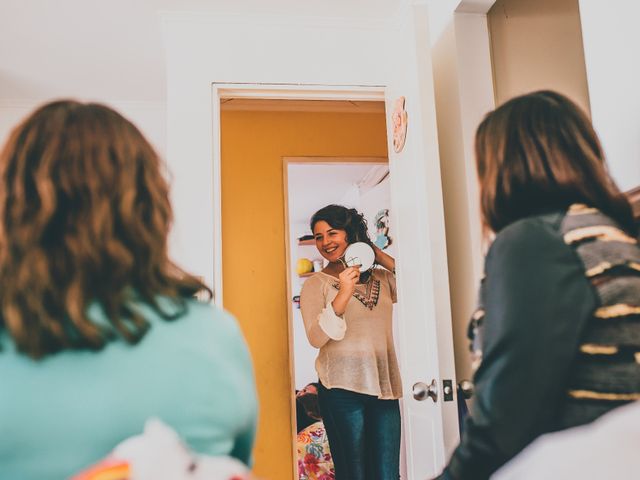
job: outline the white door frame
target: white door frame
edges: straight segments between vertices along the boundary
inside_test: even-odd
[[[220,123],[221,99],[238,98],[261,100],[269,99],[274,100],[312,100],[355,101],[385,101],[385,95],[384,86],[378,85],[367,86],[359,85],[321,85],[235,83],[212,82],[213,146],[213,206],[214,228],[213,236],[214,266],[214,301],[217,306],[223,308],[222,235],[221,230],[222,224],[221,195],[221,142]]]
[[[493,68],[491,54],[490,34],[487,15],[496,0],[462,0],[454,12],[454,27],[455,31],[462,132],[462,140],[465,164],[467,200],[470,228],[472,235],[470,246],[473,262],[472,269],[475,282],[479,282],[483,273],[484,249],[480,216],[478,205],[479,194],[476,175],[474,142],[476,129],[485,114],[495,108],[495,97],[493,81]]]
[[[222,192],[221,165],[222,161],[220,120],[221,100],[235,98],[262,100],[311,100],[352,101],[385,101],[385,87],[378,85],[371,86],[353,85],[325,85],[222,83],[212,82],[213,144],[213,164],[214,246],[214,303],[223,309],[223,291],[222,242],[222,213],[221,204]],[[295,419],[295,398],[292,391],[291,399],[291,446],[293,454],[292,470],[293,478],[297,478]],[[292,384],[295,385],[295,375],[292,343],[291,304],[287,301],[289,312],[288,318],[289,352],[289,374]],[[288,266],[287,271],[287,295],[290,299],[290,284]],[[288,246],[288,231],[284,236]],[[287,261],[290,247],[287,246]]]
[[[214,262],[214,277],[215,303],[222,308],[223,287],[222,247],[221,174],[221,137],[220,124],[221,100],[231,98],[298,100],[385,101],[385,115],[389,116],[393,103],[390,92],[383,85],[352,85],[244,84],[212,83],[213,146]],[[410,417],[405,415],[403,421],[405,425],[403,437],[408,435],[422,439],[426,448],[435,447],[435,452],[424,453],[428,456],[433,453],[433,460],[437,466],[443,462],[443,445],[433,445],[433,441],[426,439],[433,433],[429,431],[419,432],[420,423],[407,428]],[[446,288],[439,284],[430,284],[434,290],[429,295],[438,299],[439,305],[449,305],[448,282]],[[440,178],[427,177],[428,184],[423,187],[436,192],[440,189]],[[410,346],[405,344],[406,340],[401,331],[399,345],[401,358],[405,356],[402,352]],[[293,353],[290,348],[289,373],[293,381]],[[438,400],[438,405],[428,406],[438,411],[437,416],[442,415],[442,400]],[[402,294],[400,295],[398,315],[404,319]],[[391,202],[394,209],[394,188],[392,171]],[[399,288],[403,285],[403,270],[398,273]],[[398,232],[399,257],[401,254],[403,243]],[[448,274],[446,270],[435,275],[440,278],[447,278]],[[444,243],[431,246],[435,251],[444,248]],[[437,267],[428,261],[434,268],[438,269],[447,264],[439,262]],[[442,229],[444,225],[433,225],[426,228]],[[411,466],[407,465],[409,478],[413,478]],[[394,155],[389,155],[389,163],[391,171]],[[387,127],[387,137],[392,131],[389,120]],[[295,448],[295,436],[292,429],[292,448]],[[413,457],[407,453],[406,461],[411,462]],[[415,308],[416,304],[406,305],[408,309]],[[414,375],[410,375],[402,383],[408,382]],[[440,376],[433,373],[439,384]],[[405,386],[405,400],[409,389]],[[442,345],[443,352],[448,348]],[[415,402],[412,398],[407,402]],[[413,453],[419,455],[417,451]]]

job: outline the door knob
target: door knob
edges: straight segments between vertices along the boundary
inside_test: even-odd
[[[438,384],[434,378],[431,383],[427,384],[423,382],[418,382],[414,384],[412,388],[412,393],[415,400],[422,401],[428,397],[432,399],[434,403],[437,402],[438,394]]]
[[[471,398],[474,392],[474,386],[472,382],[468,380],[463,380],[458,383],[458,389],[462,396],[466,399],[467,399]]]

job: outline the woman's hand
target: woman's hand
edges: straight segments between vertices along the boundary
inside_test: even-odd
[[[350,297],[355,291],[355,287],[359,279],[360,275],[359,266],[353,266],[347,268],[340,273],[338,278],[340,285],[339,290],[340,292],[344,291],[346,295]]]
[[[340,316],[344,314],[347,305],[351,297],[355,290],[355,287],[360,277],[359,266],[354,266],[352,267],[348,267],[339,274],[339,291],[332,303],[332,306],[336,315]]]

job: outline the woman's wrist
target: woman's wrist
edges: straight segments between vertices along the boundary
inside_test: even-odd
[[[338,293],[334,299],[331,304],[335,314],[339,316],[343,315],[346,308],[347,303],[351,296],[352,295],[343,290],[339,290]]]
[[[336,301],[334,298],[334,300],[331,304],[331,306],[333,310],[335,315],[341,317],[344,313],[343,309],[337,307],[339,306],[336,305]]]

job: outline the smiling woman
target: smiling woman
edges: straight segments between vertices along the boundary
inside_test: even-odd
[[[373,245],[367,234],[367,226],[363,216],[356,210],[337,205],[328,205],[314,214],[310,223],[319,253],[330,263],[306,281],[301,292],[301,309],[308,339],[311,345],[319,349],[316,365],[319,382],[319,403],[334,462],[336,479],[349,479],[356,480],[368,478],[395,479],[399,478],[400,432],[400,416],[398,399],[402,396],[400,373],[393,343],[392,328],[392,311],[396,298],[394,259]],[[358,265],[348,267],[342,260],[349,245],[358,242],[368,243],[375,252],[375,261],[382,267],[361,273]]]
[[[321,255],[330,262],[337,262],[348,244],[347,239],[346,231],[333,228],[326,221],[322,220],[317,222],[315,226],[314,237],[316,242],[316,246]]]

